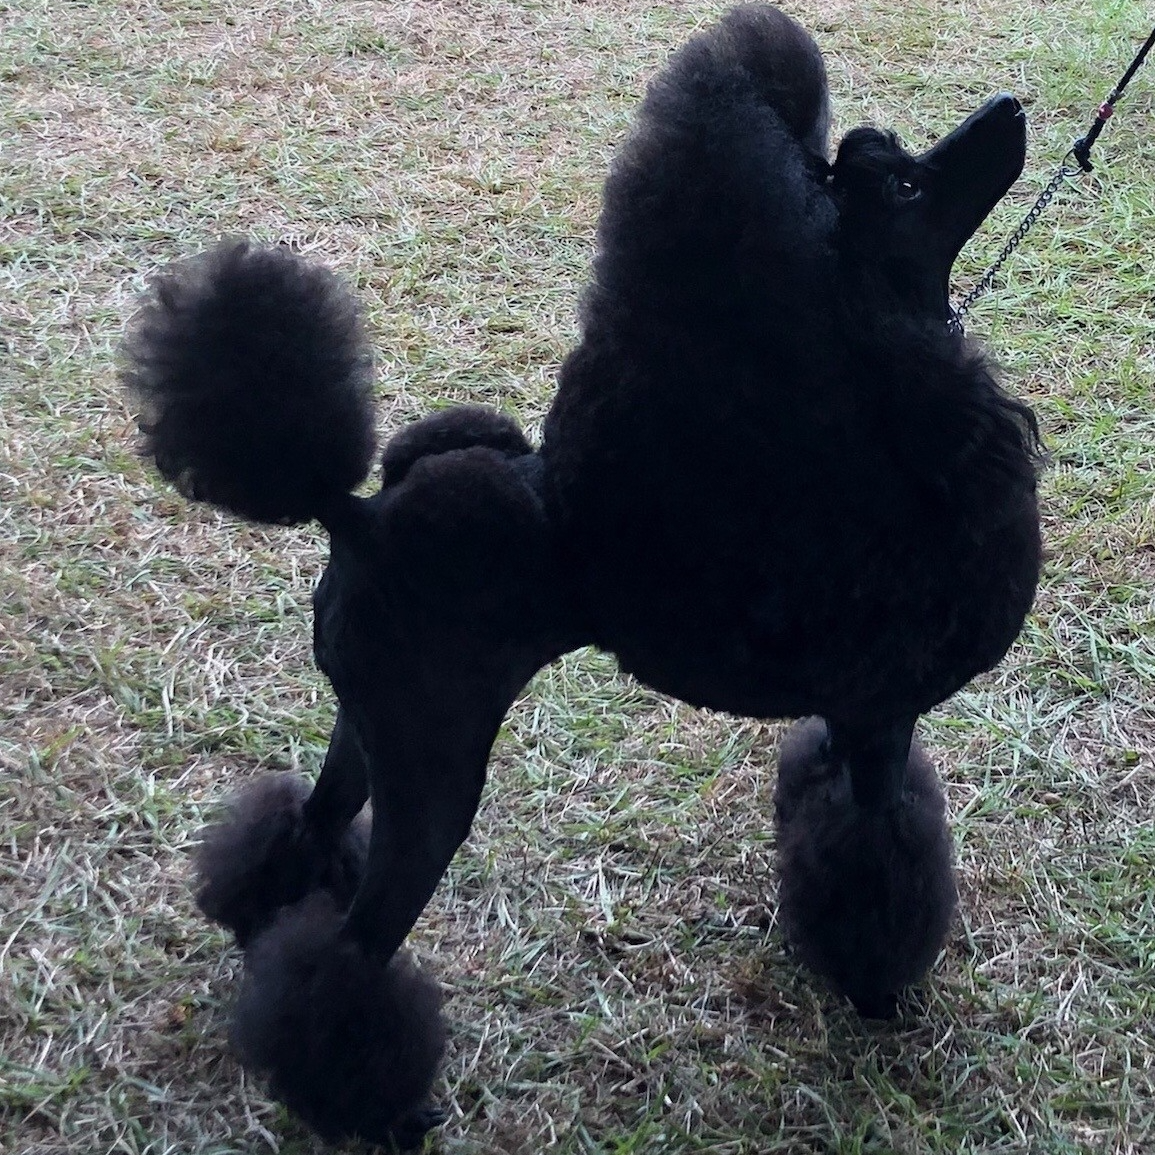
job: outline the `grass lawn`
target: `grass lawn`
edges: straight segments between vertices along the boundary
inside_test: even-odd
[[[343,271],[364,298],[379,359],[382,433],[450,401],[494,403],[536,431],[573,332],[607,162],[653,70],[720,5],[646,0],[123,0],[0,0],[0,1151],[12,1155],[301,1155],[323,1147],[240,1072],[225,1039],[241,958],[192,908],[186,865],[199,828],[233,787],[271,768],[317,769],[334,715],[333,697],[311,662],[309,596],[326,558],[319,531],[253,529],[184,503],[133,455],[134,430],[113,376],[118,336],[148,273],[228,232],[290,242]],[[507,720],[475,831],[412,937],[422,961],[444,982],[453,1042],[436,1092],[450,1119],[427,1147],[446,1154],[703,1152],[721,1155],[998,1152],[1143,1154],[1155,1151],[1155,258],[1155,60],[1140,71],[1097,149],[1095,174],[1067,187],[970,320],[1006,366],[1009,388],[1035,406],[1053,458],[1043,486],[1048,561],[1036,611],[1002,666],[925,719],[922,732],[946,779],[963,904],[944,956],[892,1025],[866,1024],[789,958],[776,925],[771,805],[778,726],[691,710],[622,677],[605,655],[578,652],[539,676]],[[1151,7],[1134,0],[788,0],[827,51],[839,131],[867,119],[891,125],[919,149],[1000,88],[1027,103],[1032,125],[1028,171],[958,267],[960,290],[974,281],[1149,32]]]

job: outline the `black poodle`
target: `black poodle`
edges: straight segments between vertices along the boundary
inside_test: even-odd
[[[325,1135],[413,1141],[438,1117],[426,1098],[444,1046],[437,989],[399,951],[470,827],[485,778],[488,753],[508,707],[533,673],[573,647],[595,643],[647,684],[695,704],[761,718],[806,717],[783,742],[777,803],[783,922],[801,957],[871,1015],[890,1013],[897,990],[924,974],[942,944],[956,900],[943,802],[932,767],[911,736],[918,717],[1003,657],[1032,603],[1041,558],[1036,501],[1037,435],[1031,412],[1001,391],[982,353],[949,325],[948,278],[956,253],[1018,176],[1024,159],[1024,114],[1011,96],[996,97],[923,156],[909,156],[889,133],[856,128],[827,162],[828,96],[822,59],[809,35],[773,7],[743,6],[683,48],[654,82],[606,184],[593,281],[584,301],[580,342],[562,367],[558,394],[536,452],[511,419],[474,407],[451,409],[407,427],[384,450],[380,491],[353,496],[373,461],[370,358],[354,302],[333,276],[286,251],[230,242],[164,273],[128,332],[124,375],[157,467],[187,495],[262,522],[320,521],[331,535],[331,560],[315,594],[315,655],[340,700],[335,732],[315,789],[282,778],[258,785],[205,841],[198,863],[202,909],[235,932],[249,956],[233,1037],[246,1063],[270,1074],[274,1092]],[[355,821],[371,795],[370,836]]]

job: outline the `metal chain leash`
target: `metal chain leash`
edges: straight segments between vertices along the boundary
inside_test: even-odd
[[[995,260],[957,308],[951,308],[948,326],[952,331],[960,334],[964,332],[963,318],[975,301],[989,289],[1002,266],[1026,236],[1066,179],[1081,172],[1091,173],[1090,151],[1114,111],[1115,105],[1155,44],[1155,30],[1153,30],[1130,64],[1119,82],[1098,109],[1095,120],[1086,135],[1076,141],[1028,213],[1005,244]],[[1076,161],[1075,167],[1067,163],[1071,157]]]
[[[949,324],[952,330],[963,332],[963,318],[977,299],[989,290],[997,274],[1040,217],[1066,179],[1079,173],[1079,167],[1068,164],[1065,157],[1063,161],[1031,208],[1004,245],[994,261],[986,270],[975,286],[970,290],[957,307],[952,308]],[[1069,158],[1074,152],[1068,152]]]

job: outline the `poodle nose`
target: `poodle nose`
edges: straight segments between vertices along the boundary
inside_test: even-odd
[[[989,114],[996,123],[1021,122],[1026,120],[1026,114],[1022,104],[1017,97],[1006,91],[999,93],[993,97],[973,115],[977,119],[983,119]]]
[[[1003,91],[991,98],[981,111],[997,108],[1002,115],[1010,114],[1013,118],[1024,114],[1023,106],[1017,97],[1010,93]]]

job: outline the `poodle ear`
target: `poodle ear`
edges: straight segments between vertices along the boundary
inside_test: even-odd
[[[894,133],[863,125],[850,130],[841,141],[833,164],[830,169],[832,188],[837,192],[851,193],[876,185],[886,177],[896,159],[905,155]]]

